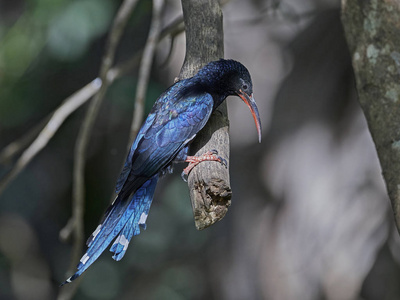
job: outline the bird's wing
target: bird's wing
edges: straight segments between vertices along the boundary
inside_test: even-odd
[[[204,93],[199,95],[188,96],[177,102],[171,107],[159,111],[153,124],[146,132],[138,143],[138,147],[133,155],[132,174],[138,176],[151,176],[167,166],[175,157],[178,153],[204,126],[212,113],[213,101],[211,94]]]
[[[128,194],[135,191],[133,189],[138,178],[143,177],[149,178],[158,173],[168,166],[182,148],[186,146],[204,126],[207,122],[213,110],[213,99],[211,95],[207,93],[196,93],[198,94],[188,95],[179,99],[179,97],[173,99],[160,97],[155,106],[159,106],[150,115],[146,121],[143,130],[136,140],[136,147],[132,154],[130,171],[122,175],[124,184],[118,190]]]
[[[160,111],[167,109],[169,106],[173,106],[177,99],[179,98],[178,95],[184,85],[186,84],[187,80],[182,80],[172,86],[168,89],[158,98],[153,106],[151,111],[139,131],[131,147],[128,155],[125,162],[123,169],[120,174],[116,186],[116,193],[118,194],[121,190],[131,171],[132,167],[132,158],[139,143],[145,134],[154,123]]]
[[[153,123],[155,119],[156,115],[155,113],[150,113],[139,131],[135,140],[130,149],[130,151],[127,157],[122,170],[117,181],[115,191],[118,195],[127,178],[131,170],[132,164],[132,157],[137,147],[138,143],[145,133]]]

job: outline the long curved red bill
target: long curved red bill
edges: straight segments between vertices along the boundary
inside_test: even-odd
[[[238,94],[240,98],[244,101],[249,108],[251,112],[254,119],[255,123],[258,133],[259,143],[261,143],[261,138],[262,134],[261,130],[261,123],[259,114],[257,106],[252,93],[249,97],[249,95],[240,89]]]

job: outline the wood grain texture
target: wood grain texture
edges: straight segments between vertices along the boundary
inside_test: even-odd
[[[223,34],[222,13],[218,0],[182,0],[182,4],[186,36],[186,55],[179,79],[187,78],[196,74],[198,70],[209,62],[223,58],[224,54],[223,43]],[[188,182],[196,229],[201,230],[210,226],[224,217],[231,203],[232,190],[230,186],[229,169],[217,162],[202,162],[191,171],[188,178]],[[217,150],[219,155],[227,160],[229,168],[229,123],[225,101],[213,114],[205,127],[197,136],[190,148],[190,155],[200,155],[210,150]]]

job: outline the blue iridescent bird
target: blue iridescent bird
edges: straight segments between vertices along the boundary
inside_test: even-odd
[[[114,240],[110,250],[113,254],[113,258],[117,261],[121,260],[125,253],[132,236],[140,234],[140,228],[146,229],[146,222],[156,185],[161,175],[169,171],[173,162],[189,162],[188,167],[182,173],[187,175],[194,166],[202,161],[211,160],[224,163],[224,159],[209,151],[200,157],[187,156],[189,146],[191,142],[208,121],[213,111],[230,95],[237,95],[247,104],[253,116],[258,133],[259,142],[261,142],[261,124],[257,107],[253,97],[251,77],[247,69],[238,61],[221,59],[205,65],[194,77],[179,81],[166,90],[157,100],[141,128],[131,148],[116,186],[117,197],[108,209],[102,222],[92,234],[87,243],[88,249],[81,259],[77,267],[77,272],[62,284],[69,283],[81,275],[101,254]]]

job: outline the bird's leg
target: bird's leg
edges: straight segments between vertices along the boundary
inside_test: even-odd
[[[186,182],[189,174],[192,169],[201,162],[206,161],[217,161],[221,163],[226,167],[227,165],[227,161],[223,158],[217,155],[219,153],[215,150],[211,150],[199,156],[187,156],[185,162],[188,162],[189,164],[183,171],[181,175],[182,179]]]

